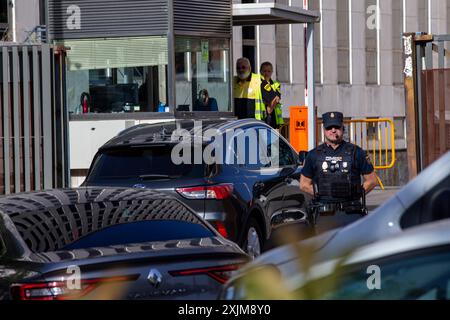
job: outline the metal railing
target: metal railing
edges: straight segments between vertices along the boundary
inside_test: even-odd
[[[347,140],[354,144],[359,146],[369,154],[373,165],[376,171],[383,170],[387,170],[393,168],[396,162],[395,129],[393,120],[388,118],[380,118],[376,119],[363,119],[345,120]],[[384,191],[384,186],[380,178],[377,176],[380,186]]]
[[[7,194],[68,186],[67,127],[68,117],[65,107],[65,85],[64,81],[65,67],[65,53],[50,45],[8,45],[0,43],[0,194]]]

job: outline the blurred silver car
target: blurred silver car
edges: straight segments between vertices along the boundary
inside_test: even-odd
[[[414,227],[431,222],[450,218],[450,151],[421,173],[417,178],[413,180],[388,201],[368,216],[344,228],[332,230],[321,235],[301,242],[302,248],[308,248],[308,258],[315,264],[339,258],[358,248],[387,238]],[[259,257],[251,266],[274,266],[283,274],[298,273],[298,268],[292,269],[292,261],[298,261],[298,252],[296,248],[298,244],[282,246]]]
[[[226,299],[273,299],[277,297],[262,289],[269,281],[286,291],[279,298],[300,299],[364,300],[450,300],[450,219],[410,229],[387,239],[360,248],[345,257],[321,262],[301,270],[301,263],[297,258],[281,265],[265,264],[256,261],[244,268],[240,274],[229,282],[223,290],[221,298]],[[303,254],[300,248],[299,255]]]

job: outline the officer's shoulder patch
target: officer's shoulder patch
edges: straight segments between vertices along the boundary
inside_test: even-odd
[[[270,84],[266,84],[264,87],[265,90],[269,92],[273,89],[272,88]]]

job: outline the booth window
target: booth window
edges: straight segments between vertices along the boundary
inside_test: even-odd
[[[176,99],[177,111],[212,111],[231,112],[231,99],[230,68],[229,64],[230,58],[230,39],[213,39],[181,37],[177,37],[175,41],[176,95]],[[206,90],[209,99],[207,103],[204,94]]]
[[[168,49],[166,37],[136,37],[134,38],[120,38],[80,40],[70,40],[59,43],[69,48],[67,56],[67,97],[69,112],[73,114],[106,113],[159,112],[170,112],[167,103],[167,77]]]

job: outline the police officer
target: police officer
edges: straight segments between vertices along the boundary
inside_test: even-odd
[[[359,147],[343,140],[344,129],[343,118],[343,114],[339,112],[328,112],[323,115],[325,143],[308,153],[301,176],[300,183],[300,189],[314,197],[313,203],[339,205],[342,211],[353,211],[363,196],[373,190],[377,185],[377,179],[374,168],[365,152]],[[343,224],[338,221],[336,226]],[[348,222],[350,219],[343,219]],[[362,175],[363,181],[360,180]]]
[[[252,118],[266,122],[268,111],[271,112],[279,102],[281,100],[269,83],[258,74],[252,73],[250,61],[246,58],[241,58],[237,60],[236,68],[237,76],[234,78],[233,89],[235,109],[235,114],[238,119],[243,119]]]

